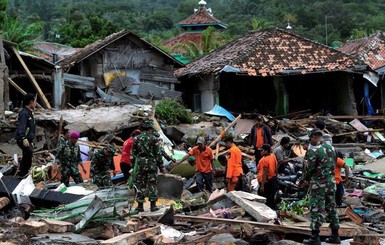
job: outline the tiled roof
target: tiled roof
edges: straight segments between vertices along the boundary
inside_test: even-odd
[[[343,46],[338,49],[343,52],[356,57],[365,62],[371,69],[375,70],[381,67],[385,66],[385,33],[381,31],[378,31],[372,35],[368,37],[350,41],[346,42]]]
[[[314,72],[340,71],[359,68],[355,65],[360,65],[359,61],[339,51],[326,46],[304,38],[287,31],[276,28],[263,30],[249,33],[219,48],[197,60],[190,63],[183,68],[177,70],[175,73],[178,78],[186,75],[207,74],[222,70],[227,65],[238,68],[249,75],[254,76],[260,75],[265,76],[280,74],[302,74]]]
[[[224,27],[222,28],[227,28],[227,25],[216,18],[209,13],[205,7],[200,7],[195,13],[184,20],[180,21],[179,24],[180,25],[182,26],[187,25],[218,25]]]
[[[149,47],[154,49],[159,52],[163,55],[167,56],[178,68],[184,66],[178,61],[170,55],[165,52],[144,39],[133,33],[126,30],[122,30],[122,31],[112,34],[101,40],[99,40],[93,43],[88,45],[80,50],[74,54],[63,60],[60,63],[61,66],[66,67],[70,66],[83,60],[95,53],[112,43],[127,35],[130,35],[136,38],[145,43]]]
[[[192,42],[200,46],[202,34],[202,32],[186,32],[179,35],[178,36],[166,41],[164,44],[166,47],[171,49],[172,51],[172,53],[185,53],[185,50],[182,48],[178,47],[178,44],[187,44],[190,42]]]

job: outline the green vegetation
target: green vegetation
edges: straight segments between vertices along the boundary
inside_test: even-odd
[[[199,0],[8,0],[6,14],[11,20],[20,22],[20,26],[31,32],[29,25],[39,23],[40,28],[32,28],[33,34],[30,38],[38,36],[47,41],[57,42],[78,47],[82,47],[118,30],[125,28],[150,40],[156,40],[158,45],[181,32],[177,25],[178,22],[188,17],[198,5]],[[247,32],[273,26],[285,28],[289,22],[294,32],[316,41],[330,45],[335,45],[348,39],[364,37],[378,30],[384,29],[385,17],[385,2],[381,0],[275,0],[268,1],[259,0],[208,0],[207,4],[213,11],[214,16],[228,25],[228,29],[223,34],[218,45],[221,45]],[[205,52],[203,47],[190,47],[192,56],[198,50]],[[0,0],[0,12],[5,4],[7,0]],[[0,14],[0,23],[4,23],[4,15]]]
[[[155,113],[157,118],[161,120],[165,121],[170,125],[177,125],[182,123],[186,123],[190,124],[194,121],[193,120],[192,116],[188,110],[176,100],[170,98],[166,98],[159,102],[156,106],[156,111]]]

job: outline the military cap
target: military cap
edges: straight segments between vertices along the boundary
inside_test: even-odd
[[[154,124],[153,126],[153,121],[151,120],[144,120],[142,123],[142,128],[147,129],[153,128]]]
[[[323,135],[321,130],[316,128],[314,129],[310,132],[309,137],[316,136],[322,136]]]

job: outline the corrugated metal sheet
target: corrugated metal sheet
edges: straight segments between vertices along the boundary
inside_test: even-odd
[[[178,99],[182,97],[182,92],[170,90],[166,88],[160,87],[152,84],[146,83],[140,83],[138,94],[140,97],[151,98],[149,97],[154,97],[155,99],[170,98]]]

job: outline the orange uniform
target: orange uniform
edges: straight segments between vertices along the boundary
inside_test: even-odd
[[[258,166],[257,173],[258,182],[262,183],[263,172],[263,168],[267,167],[268,168],[267,175],[267,181],[273,177],[276,176],[278,162],[274,154],[270,154],[260,159]]]
[[[339,158],[337,158],[337,160],[335,168],[335,180],[336,184],[338,184],[342,182],[343,180],[341,176],[341,170],[345,165],[345,163],[343,159]]]
[[[190,150],[188,154],[191,156],[194,156],[196,160],[196,172],[207,173],[208,173],[212,172],[213,168],[211,163],[213,160],[214,159],[212,149],[206,146],[205,145],[205,149],[202,151],[199,150],[199,149],[197,145]]]
[[[229,150],[229,155],[230,155],[228,159],[227,166],[226,178],[231,180],[230,181],[228,185],[228,191],[233,191],[239,179],[239,176],[243,174],[242,163],[242,153],[238,147],[234,144],[233,145]]]
[[[265,142],[264,143],[264,138],[263,134],[262,127],[260,127],[256,129],[256,148],[258,149],[262,147],[262,146]]]

